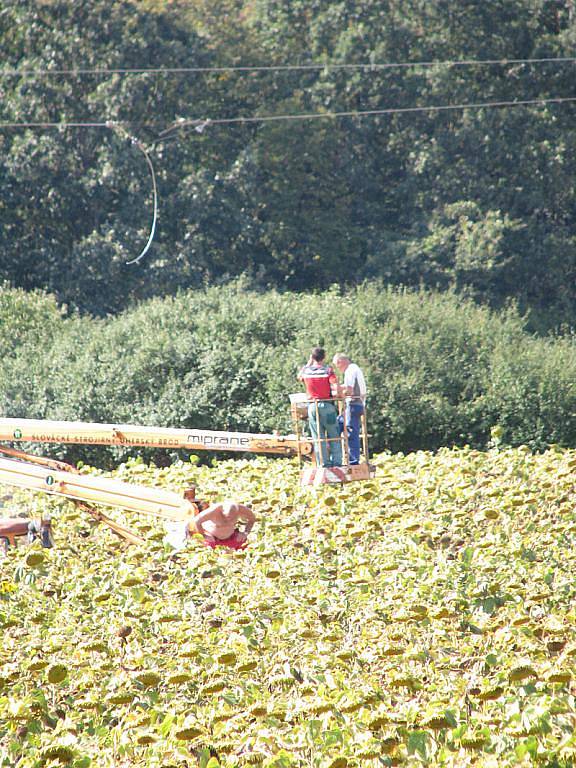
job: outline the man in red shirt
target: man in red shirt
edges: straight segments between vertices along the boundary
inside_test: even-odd
[[[332,398],[338,391],[338,385],[337,378],[332,368],[325,364],[325,350],[317,346],[312,352],[307,364],[300,371],[298,377],[305,385],[309,400],[308,411],[308,417],[311,434],[314,440],[316,456],[318,464],[324,467],[342,466],[342,448],[337,416],[336,407]]]

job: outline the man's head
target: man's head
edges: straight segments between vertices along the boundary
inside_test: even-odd
[[[314,347],[311,352],[311,356],[310,356],[312,360],[318,363],[322,363],[325,358],[325,349],[318,347]]]
[[[346,355],[342,353],[339,353],[334,356],[333,361],[333,365],[342,373],[346,371],[351,362],[350,358]]]

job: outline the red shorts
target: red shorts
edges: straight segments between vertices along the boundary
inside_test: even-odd
[[[224,539],[217,539],[209,540],[204,537],[203,541],[205,545],[213,549],[219,546],[224,546],[234,550],[241,550],[247,547],[247,542],[243,537],[238,530],[235,530],[232,535]]]

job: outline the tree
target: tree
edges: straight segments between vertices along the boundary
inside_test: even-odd
[[[164,74],[2,77],[0,120],[124,120],[130,132],[146,142],[157,173],[161,214],[152,248],[141,265],[125,266],[147,240],[151,219],[151,190],[145,158],[119,132],[104,128],[75,131],[1,131],[0,277],[27,288],[47,287],[73,305],[94,313],[115,312],[134,300],[246,274],[256,281],[301,291],[376,276],[392,284],[453,285],[496,307],[514,298],[539,329],[575,321],[576,135],[573,104],[427,111],[426,106],[574,97],[573,64],[509,62],[513,59],[571,56],[576,40],[576,20],[573,0],[495,0],[491,2],[432,0],[197,0],[140,0],[86,5],[16,0],[0,16],[0,38],[7,68],[26,69],[84,66],[130,67],[212,65],[217,71]],[[370,116],[258,122],[258,117],[414,108],[424,111]],[[403,66],[411,62],[464,60],[502,60],[502,64]],[[220,71],[219,66],[261,66],[259,71]],[[334,62],[375,66],[335,68],[320,65]],[[220,118],[241,120],[232,124],[218,125]]]
[[[4,131],[0,172],[3,182],[3,195],[0,205],[0,276],[28,289],[43,286],[76,305],[100,313],[119,309],[132,297],[145,296],[151,289],[148,273],[124,263],[139,252],[146,240],[151,220],[151,189],[146,162],[124,137],[105,127],[80,129],[37,129]],[[16,0],[0,17],[0,39],[7,44],[3,66],[24,72],[41,68],[45,75],[15,75],[5,82],[1,109],[1,120],[54,122],[69,121],[93,122],[126,121],[131,132],[144,141],[152,139],[174,115],[184,112],[200,90],[198,83],[144,74],[138,75],[96,74],[89,76],[52,75],[49,71],[76,67],[121,68],[206,63],[198,38],[171,17],[142,13],[130,2],[81,4],[56,1],[41,5],[24,0]],[[169,254],[162,240],[170,233],[160,228],[148,266],[151,271]],[[171,186],[170,174],[160,174],[161,193]]]

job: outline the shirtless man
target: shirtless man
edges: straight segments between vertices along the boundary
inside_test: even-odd
[[[247,545],[247,537],[254,525],[256,520],[250,507],[236,502],[226,501],[213,504],[201,511],[194,519],[190,525],[190,533],[197,532],[202,536],[206,545],[212,548],[219,546],[225,546],[235,550],[244,549]],[[244,531],[240,531],[236,525],[241,521],[245,522]]]

